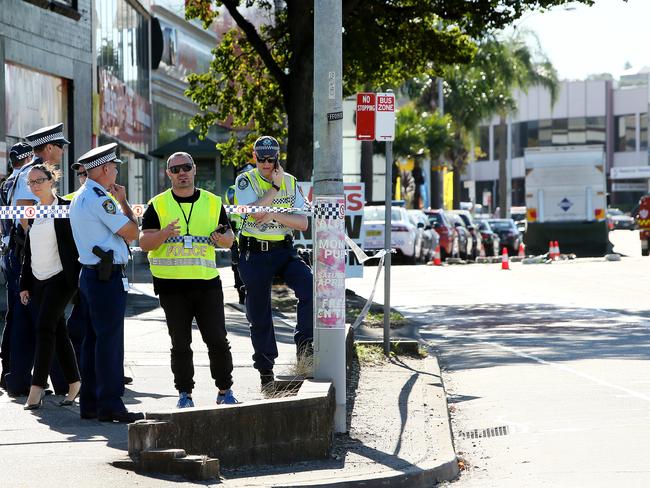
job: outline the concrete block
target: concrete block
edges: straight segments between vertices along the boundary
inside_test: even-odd
[[[276,464],[288,464],[300,461],[327,458],[331,450],[333,437],[333,424],[335,405],[334,390],[330,382],[305,380],[295,396],[243,403],[244,404],[152,412],[147,412],[147,420],[129,425],[129,455],[136,456],[145,450],[158,449],[182,449],[192,455],[205,455],[219,459],[221,465],[231,468],[247,465]]]
[[[220,472],[220,464],[218,459],[210,458],[206,456],[195,455],[182,458],[174,459],[171,464],[171,473],[183,476],[189,479],[196,480],[206,480],[212,478],[219,478]]]

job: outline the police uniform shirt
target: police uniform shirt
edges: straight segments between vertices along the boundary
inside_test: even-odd
[[[236,197],[238,205],[249,205],[261,198],[256,194],[245,173],[238,176],[235,183],[236,189]],[[296,188],[295,208],[303,208],[305,205],[305,201],[304,196],[300,190]],[[272,182],[263,177],[260,172],[260,177],[265,181],[272,183]]]
[[[118,206],[103,187],[93,180],[87,179],[73,199],[70,205],[70,221],[75,242],[79,252],[79,261],[87,266],[100,263],[100,258],[92,253],[93,246],[98,246],[104,251],[113,250],[113,264],[127,264],[129,256],[127,244],[116,232],[130,221],[121,211]]]
[[[167,293],[171,293],[191,289],[195,289],[199,288],[203,289],[220,286],[220,279],[218,276],[210,280],[194,279],[164,279],[153,276],[154,293],[158,294],[162,292]],[[160,219],[153,205],[148,206],[142,217],[142,230],[148,229],[157,230],[161,229]],[[200,189],[195,189],[194,195],[187,197],[177,196],[172,190],[172,195],[175,201],[181,204],[191,204],[197,201],[200,196]],[[228,229],[231,228],[227,214],[222,204],[219,216],[219,221],[216,227],[221,224]],[[202,218],[202,216],[192,214],[192,218]],[[187,215],[190,209],[183,209]]]

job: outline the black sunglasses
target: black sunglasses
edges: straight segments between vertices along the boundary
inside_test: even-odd
[[[263,158],[258,156],[257,158],[257,162],[262,163],[276,163],[278,159],[277,157],[265,157]]]
[[[87,177],[87,172],[83,171],[85,172],[78,172],[76,173],[78,177]]]
[[[182,170],[187,173],[191,171],[193,167],[193,164],[189,163],[184,163],[186,164],[172,166],[168,168],[171,173],[174,174],[179,174],[181,170]]]
[[[65,148],[64,147],[64,143],[58,142],[52,142],[53,145],[61,149]]]

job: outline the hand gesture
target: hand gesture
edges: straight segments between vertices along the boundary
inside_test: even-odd
[[[273,170],[272,175],[272,179],[274,184],[278,186],[281,186],[284,176],[284,170],[280,164],[278,163],[276,168]]]
[[[166,239],[180,235],[180,227],[178,223],[179,219],[177,218],[166,226],[164,229],[162,229]]]
[[[23,305],[27,305],[29,303],[30,299],[30,294],[28,290],[24,290],[20,292],[20,298],[21,302]]]
[[[116,183],[115,183],[111,185],[110,185],[108,189],[110,193],[114,196],[117,201],[121,203],[125,202],[127,198],[126,195],[126,191],[125,187]]]

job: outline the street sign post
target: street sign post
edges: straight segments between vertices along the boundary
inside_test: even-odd
[[[356,120],[356,139],[358,140],[375,141],[375,103],[376,97],[375,93],[357,93]]]

